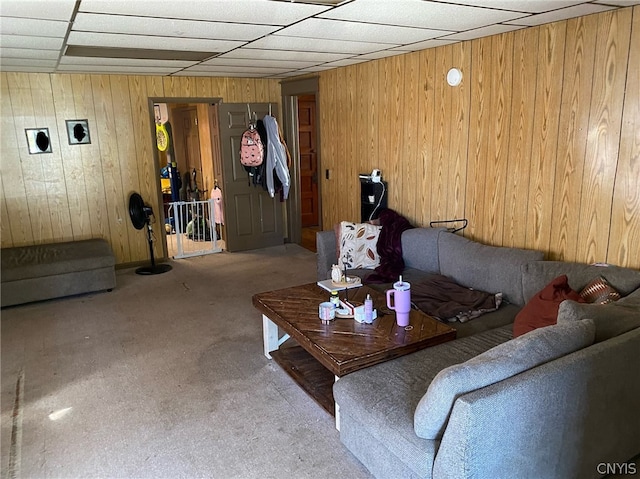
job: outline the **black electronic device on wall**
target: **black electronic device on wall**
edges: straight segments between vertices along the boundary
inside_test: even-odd
[[[377,219],[382,209],[387,208],[387,183],[381,179],[381,175],[379,170],[373,170],[372,174],[360,174],[359,176],[361,187],[361,221],[364,222]]]

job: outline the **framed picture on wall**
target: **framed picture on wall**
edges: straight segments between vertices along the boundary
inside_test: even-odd
[[[88,120],[84,119],[82,120],[66,120],[66,125],[68,137],[69,145],[91,144]]]
[[[25,130],[29,153],[30,154],[52,153],[52,150],[49,132],[48,128],[29,128]]]

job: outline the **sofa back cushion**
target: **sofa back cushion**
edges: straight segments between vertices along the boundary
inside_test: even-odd
[[[543,259],[543,252],[505,247],[499,247],[484,245],[454,234],[444,232],[439,235],[438,246],[440,273],[451,278],[459,284],[465,286],[491,293],[503,293],[503,299],[510,303],[521,306],[525,304],[522,288],[521,266],[525,264]]]
[[[440,270],[438,252],[438,236],[446,230],[442,228],[413,228],[403,232],[401,238],[403,259],[405,263],[405,267],[421,270],[428,273],[439,274]]]
[[[623,296],[627,295],[640,287],[640,271],[611,265],[607,266],[599,266],[558,261],[536,261],[522,266],[522,286],[525,302],[530,299],[554,278],[567,274],[569,286],[574,290],[579,292],[590,282],[601,275],[609,284]]]
[[[448,367],[439,372],[429,386],[426,393],[419,402],[414,415],[414,432],[420,437],[432,440],[441,439],[450,416],[454,403],[459,396],[493,384],[588,346],[594,342],[595,328],[593,320],[587,319],[580,321],[571,321],[538,329],[524,335],[501,344],[463,363]]]
[[[580,320],[587,318],[593,319],[596,328],[595,339],[595,343],[603,341],[640,327],[640,288],[615,302],[604,304],[586,304],[568,300],[561,303],[558,310],[558,315],[557,319],[558,323]]]

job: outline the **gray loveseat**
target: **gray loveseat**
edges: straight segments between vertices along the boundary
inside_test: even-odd
[[[458,339],[346,375],[334,384],[334,397],[340,412],[340,437],[345,446],[378,478],[556,478],[560,479],[600,477],[614,464],[622,464],[640,453],[640,280],[640,272],[631,269],[545,261],[541,252],[482,245],[442,229],[418,228],[403,232],[402,241],[405,279],[414,283],[427,273],[444,274],[462,285],[493,293],[502,292],[507,305],[463,324],[451,323],[458,331]],[[584,305],[565,300],[560,306],[557,325],[540,328],[514,339],[511,326],[516,315],[532,296],[559,274],[567,274],[571,288],[577,291],[601,274],[625,297],[609,305]],[[336,242],[333,230],[317,233],[318,279],[325,279],[332,263],[336,263]]]

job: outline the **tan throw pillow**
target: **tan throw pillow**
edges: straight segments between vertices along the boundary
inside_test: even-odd
[[[340,223],[340,240],[339,245],[340,251],[339,256],[340,266],[344,268],[345,262],[348,269],[375,269],[380,263],[380,258],[377,251],[377,243],[381,227],[366,223],[353,223],[344,221]]]
[[[581,290],[579,294],[587,303],[604,304],[619,300],[621,296],[608,282],[604,277],[600,276],[590,282]]]

